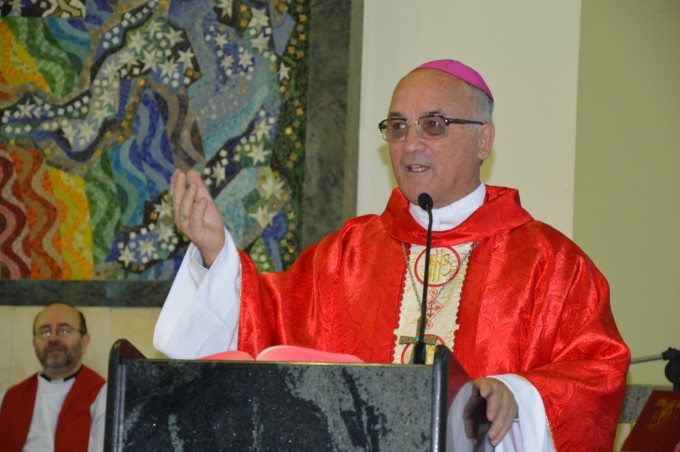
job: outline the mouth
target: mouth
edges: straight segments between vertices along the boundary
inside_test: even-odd
[[[415,173],[420,173],[428,170],[429,168],[430,167],[416,164],[411,164],[413,165],[406,165],[406,168],[408,172]]]

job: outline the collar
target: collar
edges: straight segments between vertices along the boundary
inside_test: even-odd
[[[82,368],[82,366],[80,366],[76,372],[62,379],[52,379],[45,374],[45,373],[40,371],[39,376],[48,381],[51,382],[57,383],[58,382],[65,382],[71,379],[74,379],[80,372]]]
[[[485,185],[486,193],[482,205],[477,207],[463,222],[454,228],[432,232],[432,247],[453,245],[492,236],[515,228],[533,219],[529,213],[520,206],[519,193],[515,189]],[[386,232],[395,240],[411,244],[426,245],[427,229],[417,222],[409,210],[410,203],[397,187],[392,192],[385,211],[379,216],[379,220]]]
[[[433,222],[432,231],[446,231],[455,228],[461,224],[484,203],[486,192],[486,187],[482,182],[478,188],[464,197],[447,206],[436,209],[432,209]],[[410,203],[409,210],[412,216],[423,228],[427,229],[429,220],[427,212],[417,205]]]

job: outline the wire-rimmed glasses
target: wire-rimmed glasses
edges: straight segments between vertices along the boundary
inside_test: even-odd
[[[423,138],[430,139],[436,139],[445,137],[448,132],[448,125],[453,124],[467,124],[484,125],[484,122],[464,119],[449,118],[439,115],[426,115],[421,117],[416,121],[407,121],[406,119],[397,117],[384,119],[377,125],[384,140],[388,142],[394,142],[403,141],[407,135],[409,125],[415,124],[418,132]]]

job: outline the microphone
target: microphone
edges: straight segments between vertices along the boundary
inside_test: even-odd
[[[430,195],[426,193],[421,193],[418,198],[419,206],[428,213],[428,223],[426,249],[425,266],[423,288],[423,294],[421,306],[421,316],[413,354],[413,360],[414,364],[425,364],[426,360],[425,332],[427,303],[427,294],[429,275],[429,267],[431,247],[431,239],[433,218],[432,213],[433,201]]]

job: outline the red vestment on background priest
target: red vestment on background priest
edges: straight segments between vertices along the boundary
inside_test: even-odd
[[[89,442],[91,437],[92,419],[91,407],[106,382],[101,376],[83,364],[74,379],[74,383],[67,395],[58,413],[53,413],[54,417],[58,417],[55,431],[44,433],[54,435],[54,450],[58,452],[65,451],[74,452],[91,450]],[[20,383],[10,388],[5,394],[0,407],[0,449],[4,452],[21,451],[26,443],[33,420],[36,398],[38,391],[38,379],[42,377],[35,373]]]
[[[589,258],[569,239],[549,225],[536,221],[520,205],[517,190],[488,186],[485,203],[464,222],[452,230],[432,233],[432,247],[477,242],[464,279],[457,320],[453,352],[471,378],[510,373],[526,378],[541,393],[556,450],[611,450],[625,391],[625,381],[630,355],[617,329],[610,309],[608,283]],[[290,344],[355,355],[367,362],[393,363],[394,345],[407,269],[402,245],[426,245],[426,232],[409,213],[409,202],[396,188],[384,213],[351,219],[339,230],[304,251],[287,272],[259,274],[247,254],[241,251],[242,274],[239,348],[254,355],[270,345]]]

